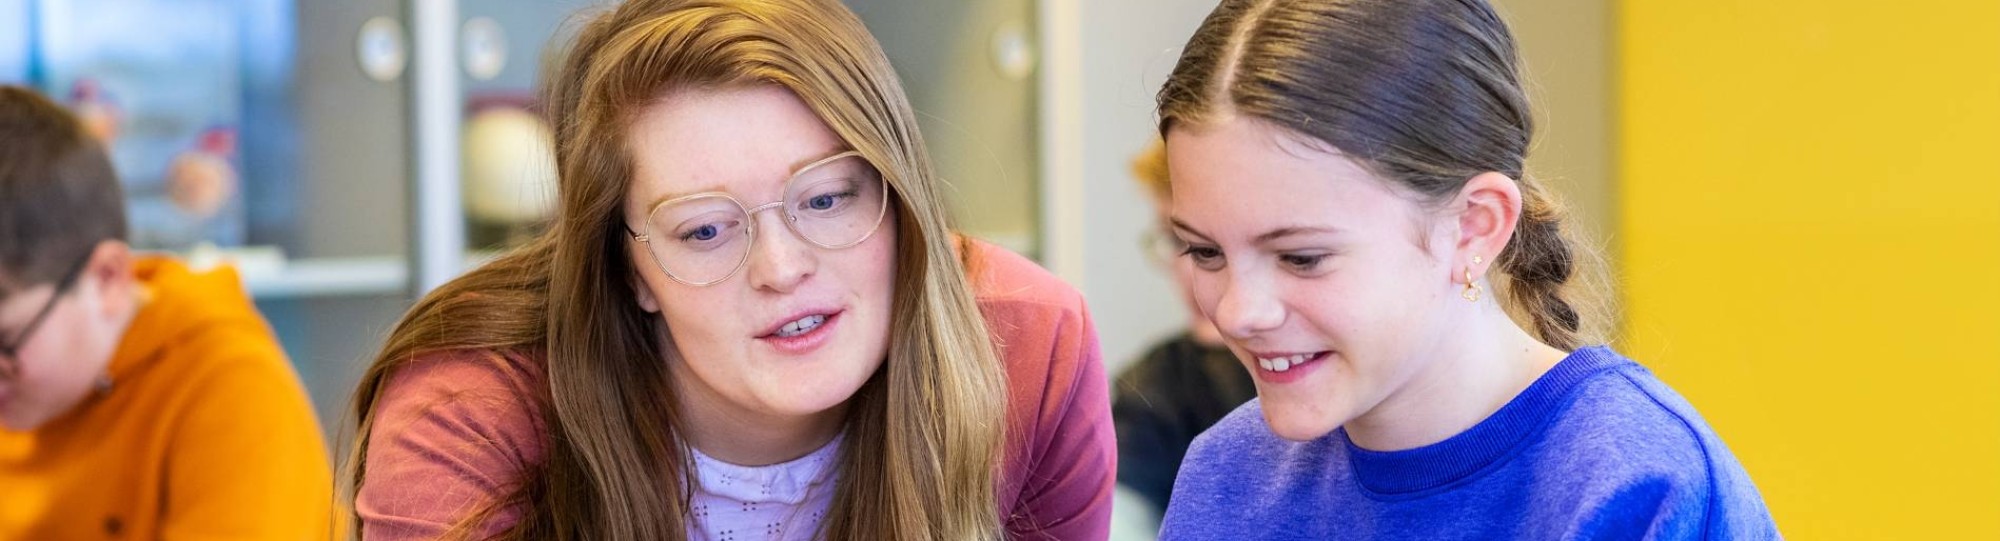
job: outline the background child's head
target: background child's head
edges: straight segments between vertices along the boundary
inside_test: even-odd
[[[1214,327],[1202,313],[1191,295],[1191,281],[1190,268],[1179,261],[1181,245],[1173,233],[1171,223],[1171,180],[1164,141],[1156,139],[1131,161],[1132,173],[1146,191],[1154,212],[1155,223],[1151,224],[1145,237],[1145,247],[1149,256],[1166,268],[1174,279],[1189,315],[1188,331],[1193,338],[1204,344],[1215,345],[1221,343]]]
[[[33,428],[62,413],[89,394],[104,369],[136,305],[136,284],[126,243],[127,227],[122,190],[104,149],[67,110],[31,90],[0,85],[0,424],[19,431]]]

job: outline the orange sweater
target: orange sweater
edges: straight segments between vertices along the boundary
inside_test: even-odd
[[[0,431],[0,540],[160,539],[165,540],[315,540],[328,538],[332,484],[326,449],[305,392],[268,326],[257,313],[231,269],[196,274],[170,259],[142,258],[135,268],[152,295],[133,320],[108,368],[115,385],[30,433]]]

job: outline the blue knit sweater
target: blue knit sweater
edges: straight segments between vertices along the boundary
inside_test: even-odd
[[[1277,438],[1264,423],[1259,400],[1245,404],[1197,439],[1180,471],[1161,533],[1162,540],[1339,539],[1778,539],[1774,522],[1744,469],[1690,404],[1642,367],[1605,347],[1578,349],[1491,416],[1463,433],[1432,445],[1404,451],[1378,452],[1357,448],[1342,429],[1308,443]]]

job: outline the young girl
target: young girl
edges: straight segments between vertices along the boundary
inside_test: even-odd
[[[1690,404],[1639,365],[1604,346],[1584,347],[1581,316],[1564,297],[1575,259],[1561,232],[1562,215],[1543,188],[1522,173],[1533,130],[1512,39],[1498,15],[1482,0],[1225,0],[1196,32],[1160,96],[1161,128],[1168,141],[1176,233],[1184,240],[1197,303],[1254,378],[1259,396],[1197,439],[1180,473],[1161,536],[1166,539],[1761,539],[1778,537],[1774,524],[1746,472]]]
[[[854,15],[832,0],[632,1],[591,19],[552,78],[545,98],[561,176],[559,216],[546,236],[427,295],[399,324],[356,393],[361,439],[352,459],[359,530],[367,539],[992,539],[1000,536],[1100,540],[1107,535],[1114,455],[1107,391],[1093,329],[1078,294],[1029,262],[989,245],[954,238],[910,108],[883,53]]]

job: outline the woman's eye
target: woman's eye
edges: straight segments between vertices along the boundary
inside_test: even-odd
[[[704,224],[699,226],[687,229],[683,233],[679,235],[679,239],[685,242],[704,242],[713,240],[721,235],[722,229],[718,224]]]
[[[844,192],[842,193],[822,194],[809,199],[807,203],[808,208],[814,210],[828,210],[833,208],[838,204],[841,199],[852,196],[852,194]]]
[[[683,235],[683,240],[693,240],[700,241],[711,240],[716,236],[717,228],[712,225],[705,225],[689,231]]]

